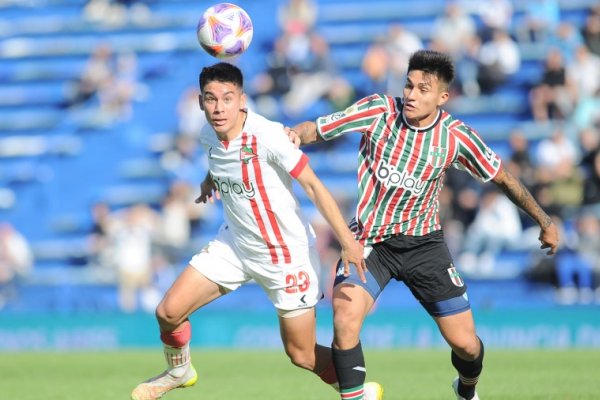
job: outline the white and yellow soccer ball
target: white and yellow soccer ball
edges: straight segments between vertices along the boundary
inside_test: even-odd
[[[246,51],[252,41],[253,33],[253,26],[252,21],[247,12],[239,6],[229,3],[219,3],[208,8],[201,17],[197,26],[197,38],[202,48],[210,55],[220,59],[225,59],[237,56]]]

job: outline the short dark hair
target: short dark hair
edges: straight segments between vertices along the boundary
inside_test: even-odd
[[[210,82],[215,81],[233,83],[243,89],[243,74],[239,68],[231,64],[225,62],[221,62],[210,66],[204,67],[199,75],[199,83],[201,91],[203,91],[205,86]]]
[[[431,50],[419,50],[410,57],[408,68],[408,72],[415,70],[419,70],[437,77],[441,81],[449,86],[453,82],[455,75],[455,68],[451,57],[447,54]]]

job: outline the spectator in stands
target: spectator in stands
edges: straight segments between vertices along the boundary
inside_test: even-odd
[[[177,120],[177,135],[182,135],[197,138],[202,128],[206,123],[206,119],[204,115],[198,108],[198,100],[199,92],[196,87],[188,87],[181,95],[176,106]]]
[[[567,86],[569,90],[570,96],[575,104],[600,95],[600,57],[593,54],[589,50],[585,45],[582,44],[574,50],[574,58],[566,66],[566,76]]]
[[[506,196],[502,196],[494,187],[484,191],[480,198],[478,209],[473,222],[468,226],[465,234],[463,252],[460,257],[459,265],[467,273],[473,276],[492,276],[499,271],[495,271],[495,261],[501,251],[513,248],[519,243],[522,232],[522,228],[518,209]]]
[[[581,173],[577,166],[579,159],[578,149],[566,135],[562,129],[556,128],[550,137],[541,140],[537,148],[536,154],[537,164],[537,180],[539,185],[545,189],[547,200],[558,215],[564,215],[565,210],[576,208],[581,204],[583,185]]]
[[[374,42],[369,45],[361,61],[361,71],[366,79],[365,85],[357,88],[361,97],[370,93],[385,91],[387,88],[387,81],[390,69],[391,62],[389,53],[386,45],[387,41],[386,37],[381,36],[376,38]]]
[[[600,223],[596,215],[584,213],[577,217],[573,231],[568,231],[562,226],[563,235],[565,239],[556,256],[557,301],[562,304],[573,304],[577,302],[588,304],[594,300],[594,272],[597,268],[600,257]]]
[[[291,64],[287,59],[287,52],[285,36],[280,36],[273,42],[273,48],[268,54],[266,58],[267,67],[265,71],[256,75],[252,83],[252,88],[255,101],[258,112],[269,118],[277,118],[280,114],[281,110],[279,105],[281,97],[290,90],[291,84]]]
[[[562,54],[565,64],[571,63],[574,58],[576,50],[579,46],[584,45],[583,37],[577,28],[571,23],[567,21],[562,21],[547,41],[547,46],[558,49]]]
[[[571,111],[573,106],[573,102],[567,89],[566,70],[563,57],[558,49],[551,49],[548,54],[545,61],[543,74],[539,83],[530,91],[530,103],[533,116],[536,121],[543,122],[553,119],[564,119]]]
[[[91,212],[92,224],[89,235],[90,258],[89,262],[92,266],[105,267],[111,266],[111,245],[110,241],[112,230],[114,226],[114,219],[112,215],[111,210],[108,204],[104,202],[99,202],[92,205]]]
[[[402,24],[394,23],[390,25],[386,42],[386,47],[390,57],[389,70],[387,80],[387,86],[385,91],[391,93],[396,93],[401,91],[405,83],[405,78],[408,67],[409,58],[415,52],[424,48],[424,44],[419,36],[407,29]]]
[[[93,23],[106,25],[112,27],[120,27],[130,22],[137,24],[143,24],[148,22],[151,16],[151,11],[145,1],[139,0],[88,0],[83,9],[83,15],[86,21]]]
[[[169,173],[171,180],[187,182],[191,187],[205,175],[207,168],[205,159],[197,156],[198,146],[196,138],[188,135],[179,135],[174,138],[174,146],[163,152],[160,158],[160,164],[163,169]]]
[[[454,60],[459,60],[466,54],[470,53],[470,48],[474,40],[478,40],[475,23],[472,17],[466,13],[459,1],[455,0],[447,2],[444,14],[436,17],[433,25],[431,38],[432,42],[431,47],[436,50],[450,54]]]
[[[288,36],[287,51],[288,60],[291,64],[290,89],[283,97],[283,111],[288,116],[297,116],[304,112],[315,102],[323,97],[328,96],[336,81],[335,77],[336,67],[330,53],[329,45],[324,38],[315,32],[310,32],[303,37],[299,35]],[[301,50],[297,54],[296,49]]]
[[[17,289],[16,285],[20,279],[28,276],[32,271],[34,258],[32,251],[26,238],[11,224],[3,221],[0,225],[0,310],[12,299],[17,295]]]
[[[139,82],[137,56],[135,53],[130,52],[117,55],[114,70],[110,77],[108,83],[101,88],[98,93],[99,103],[99,111],[106,122],[120,121],[129,120],[132,114],[132,102],[135,100],[140,100],[144,99],[147,93],[147,88]]]
[[[511,151],[508,161],[507,168],[513,175],[521,180],[529,190],[533,189],[536,183],[536,172],[530,148],[530,142],[522,131],[517,129],[511,132],[508,139]]]
[[[159,213],[159,218],[157,230],[157,240],[161,247],[161,251],[171,264],[177,264],[185,254],[185,250],[191,237],[191,222],[193,210],[200,207],[193,207],[194,203],[190,201],[192,193],[192,188],[188,183],[181,181],[175,181],[171,184],[167,196],[163,199],[162,206]]]
[[[287,2],[281,4],[278,8],[277,19],[282,30],[284,32],[288,34],[306,34],[313,29],[317,19],[318,13],[318,7],[316,2],[312,0],[287,0]]]
[[[478,35],[484,43],[492,39],[493,32],[499,30],[507,32],[511,32],[514,7],[511,0],[481,0],[477,2],[477,13],[481,20],[481,26]]]
[[[101,43],[93,49],[86,63],[78,81],[71,85],[69,88],[68,98],[63,105],[66,108],[76,107],[85,104],[110,84],[113,78],[114,70],[113,50],[111,45],[107,43]]]
[[[584,41],[591,53],[595,54],[596,56],[600,56],[600,7],[595,8],[597,9],[592,9],[586,19],[585,25],[582,30],[582,34]]]
[[[591,151],[583,160],[584,172],[583,201],[582,200],[583,205],[590,206],[597,211],[597,215],[600,215],[600,148],[597,147],[596,149]]]
[[[525,3],[525,10],[523,19],[520,23],[516,24],[517,28],[517,37],[520,42],[526,42],[545,43],[556,28],[560,21],[560,6],[558,0],[527,0]]]
[[[135,312],[139,307],[140,294],[151,284],[152,274],[152,266],[151,261],[153,240],[155,236],[157,221],[157,215],[147,204],[137,204],[125,210],[114,231],[111,239],[113,261],[117,275],[118,284],[119,306],[123,312]]]
[[[478,54],[481,43],[481,39],[477,36],[477,32],[475,22],[471,15],[467,14],[459,1],[455,0],[447,2],[444,14],[436,17],[433,26],[431,40],[429,46],[432,50],[443,52],[451,55],[456,65],[457,85],[462,93],[470,97],[477,97],[480,93],[479,87],[477,83],[477,72],[479,63],[478,58]]]
[[[521,63],[520,52],[517,45],[506,31],[500,30],[495,30],[492,34],[492,39],[484,43],[479,50],[478,59],[478,63],[477,82],[481,93],[486,94],[493,93],[497,87],[502,85],[513,75],[519,70]]]

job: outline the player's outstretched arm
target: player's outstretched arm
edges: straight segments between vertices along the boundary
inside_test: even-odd
[[[502,166],[492,181],[507,195],[510,200],[524,211],[539,225],[541,229],[539,239],[541,243],[541,249],[549,249],[547,253],[550,255],[555,253],[559,242],[559,235],[558,230],[551,217],[547,215],[520,180],[515,177]]]
[[[342,262],[344,266],[344,275],[348,276],[350,273],[350,264],[355,264],[360,280],[366,282],[365,274],[366,268],[366,264],[364,260],[364,249],[362,245],[355,240],[354,236],[348,227],[338,206],[331,194],[317,176],[309,165],[306,165],[298,177],[297,180],[332,228],[342,248],[341,255]]]
[[[220,200],[220,195],[211,177],[210,173],[208,173],[200,186],[201,190],[201,193],[199,197],[195,199],[195,203],[206,203],[208,200],[210,203],[214,203],[213,191],[217,200]]]
[[[314,143],[322,140],[320,136],[317,133],[317,126],[315,122],[310,121],[306,121],[295,126],[287,130],[288,136],[290,139],[297,147],[302,144],[303,145]]]

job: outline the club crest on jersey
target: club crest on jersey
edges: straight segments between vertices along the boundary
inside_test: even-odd
[[[432,146],[431,149],[428,154],[428,164],[435,168],[438,168],[443,166],[445,162],[445,160],[446,148],[436,146]]]
[[[240,159],[243,163],[247,164],[254,158],[258,155],[254,153],[252,148],[248,146],[245,146],[240,149]]]
[[[464,286],[464,282],[456,268],[451,264],[450,263],[451,267],[447,269],[449,275],[452,282],[455,286],[460,287]]]

